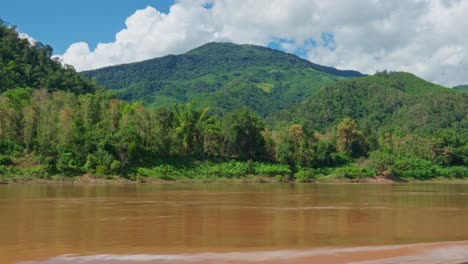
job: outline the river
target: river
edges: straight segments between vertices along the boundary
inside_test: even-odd
[[[113,185],[83,186],[61,185],[0,185],[0,263],[42,264],[153,263],[279,263],[336,263],[411,263],[460,263],[468,259],[468,185],[462,184],[282,184],[169,184],[165,185]]]

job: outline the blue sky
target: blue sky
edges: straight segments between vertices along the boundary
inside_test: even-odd
[[[0,18],[18,27],[20,31],[26,33],[35,39],[52,46],[55,54],[63,54],[71,44],[78,42],[86,42],[93,50],[99,42],[111,42],[115,40],[115,34],[125,27],[125,20],[137,10],[151,6],[164,13],[168,13],[175,0],[84,0],[77,1],[65,0],[43,0],[39,1],[27,0],[15,0],[0,4]],[[306,58],[307,48],[317,46],[313,39],[307,40],[302,44],[297,45],[291,50],[286,50],[281,44],[295,44],[295,40],[281,39],[274,39],[266,45],[272,48],[291,52]],[[208,1],[202,6],[208,9],[213,8],[213,3]]]
[[[3,0],[0,4],[0,18],[13,25],[17,25],[20,31],[24,32],[45,44],[51,45],[54,49],[54,53],[61,54],[73,43],[81,41],[87,42],[93,49],[98,42],[110,42],[114,40],[116,32],[125,27],[125,19],[138,10],[150,5],[162,12],[167,13],[174,0],[59,0]]]

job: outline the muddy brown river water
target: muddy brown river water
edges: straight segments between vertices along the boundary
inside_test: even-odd
[[[202,185],[170,184],[166,185],[115,185],[93,186],[41,185],[0,185],[0,263],[43,264],[66,263],[70,264],[201,263],[403,263],[468,263],[468,184],[405,184],[383,185],[351,184],[268,184],[262,185],[236,184],[214,184]]]

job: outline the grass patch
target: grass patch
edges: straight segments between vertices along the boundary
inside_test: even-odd
[[[265,92],[268,93],[272,92],[271,91],[274,87],[274,85],[269,83],[261,82],[262,83],[258,83],[257,86]]]
[[[179,180],[202,180],[227,179],[239,178],[247,176],[262,176],[271,177],[279,175],[287,175],[292,173],[287,165],[270,163],[256,162],[249,161],[245,162],[239,161],[226,161],[222,162],[204,161],[198,161],[190,163],[174,161],[176,162],[160,164],[150,167],[141,167],[129,175],[133,178],[144,177],[158,178],[159,179],[172,181]]]

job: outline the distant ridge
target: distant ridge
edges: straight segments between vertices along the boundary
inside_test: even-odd
[[[202,105],[210,106],[212,110],[221,114],[235,108],[245,106],[258,113],[264,115],[287,106],[317,92],[320,88],[341,79],[365,76],[357,71],[341,70],[316,64],[288,53],[264,47],[253,45],[241,45],[230,43],[213,43],[208,43],[181,55],[171,55],[139,62],[108,67],[81,73],[82,75],[94,78],[102,85],[116,91],[123,100],[143,100],[148,104],[156,107],[169,105],[175,103],[194,101]]]
[[[404,72],[393,72],[391,73],[381,73],[351,80],[345,80],[330,85],[301,102],[269,116],[268,123],[273,126],[280,121],[303,124],[311,130],[323,131],[336,124],[346,117],[354,119],[368,133],[379,130],[390,130],[395,129],[401,134],[413,133],[433,135],[446,131],[450,131],[461,137],[468,138],[468,94],[460,93],[448,88],[428,82],[412,74]]]
[[[453,87],[454,91],[455,90],[461,91],[468,92],[468,85],[461,85]]]

